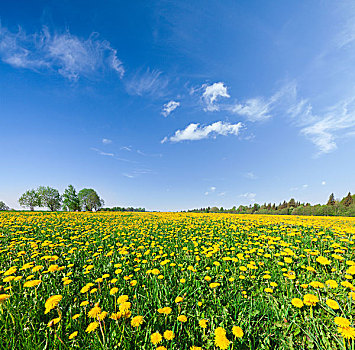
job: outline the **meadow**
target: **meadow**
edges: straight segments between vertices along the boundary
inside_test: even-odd
[[[355,272],[354,244],[355,218],[171,213],[92,213],[2,212],[0,218],[0,349],[181,349],[354,349],[355,327],[355,288],[352,283]]]

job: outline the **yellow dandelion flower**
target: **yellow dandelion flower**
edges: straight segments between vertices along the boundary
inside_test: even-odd
[[[28,281],[24,283],[24,287],[30,288],[33,287],[37,286],[43,281],[39,280],[30,280],[32,281]]]
[[[126,302],[127,302],[129,298],[128,295],[120,295],[122,296],[118,297],[117,302],[119,304]]]
[[[318,297],[312,294],[306,294],[303,301],[305,305],[311,306],[315,306],[318,301],[319,303],[319,301]]]
[[[45,304],[45,314],[46,314],[56,307],[62,299],[62,295],[54,295],[47,299],[47,300]]]
[[[89,314],[87,314],[89,318],[96,318],[101,312],[101,308],[97,305],[91,309],[88,313]]]
[[[143,316],[136,316],[132,318],[131,323],[132,327],[136,327],[140,326],[143,322]]]
[[[355,339],[355,328],[351,327],[340,327],[339,326],[338,331],[343,337],[343,338],[348,339]]]
[[[335,301],[331,299],[328,299],[326,302],[327,305],[334,310],[340,309],[339,308],[339,304]]]
[[[112,319],[117,321],[118,320],[122,317],[122,316],[121,312],[116,312],[118,313],[112,313],[110,317]]]
[[[292,305],[298,308],[302,308],[304,305],[303,301],[301,299],[297,298],[293,298],[291,301]]]
[[[174,332],[170,330],[166,330],[163,335],[166,340],[172,340],[175,336]]]
[[[52,319],[52,320],[48,322],[47,327],[52,327],[56,324],[60,322],[61,318],[59,316],[58,318]]]
[[[93,332],[98,328],[99,324],[98,322],[94,321],[95,322],[91,322],[86,329],[86,332],[89,333]]]
[[[151,339],[151,343],[155,345],[161,342],[162,340],[162,335],[158,332],[154,332],[156,333],[151,334],[150,341]]]
[[[233,326],[232,331],[233,335],[237,337],[238,338],[242,338],[244,334],[244,333],[241,327],[237,326]]]
[[[183,298],[179,296],[175,298],[175,303],[179,303],[183,301]]]
[[[78,335],[78,332],[76,331],[72,333],[71,333],[68,338],[69,338],[69,340],[73,339],[74,338]]]
[[[181,315],[177,317],[177,320],[184,323],[187,322],[187,317],[185,315]]]
[[[334,320],[335,324],[341,327],[349,327],[350,325],[350,321],[348,319],[341,317],[335,317]]]
[[[204,319],[201,319],[199,322],[199,326],[204,329],[208,328],[207,327],[207,324],[208,320]]]
[[[4,303],[9,297],[10,299],[10,295],[6,294],[0,294],[0,304]]]
[[[115,294],[120,290],[116,287],[112,288],[110,291],[110,295],[114,295]]]
[[[156,311],[159,311],[157,312],[161,314],[165,314],[167,315],[171,313],[172,311],[173,310],[169,307],[163,307],[165,308],[160,308]]]

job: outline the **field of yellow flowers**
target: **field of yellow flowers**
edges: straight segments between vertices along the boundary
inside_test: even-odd
[[[159,213],[51,213],[3,212],[0,216],[0,349],[187,349],[354,349],[355,328],[355,288],[352,283],[355,272],[355,218],[341,218],[214,214]]]

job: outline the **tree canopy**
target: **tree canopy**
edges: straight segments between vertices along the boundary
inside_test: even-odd
[[[5,211],[11,209],[2,201],[0,201],[0,211]]]
[[[37,191],[33,189],[29,190],[27,190],[19,199],[19,203],[20,205],[28,208],[32,211],[34,210],[34,208],[41,205],[41,203],[39,195]]]
[[[84,188],[84,189],[80,190],[78,194],[78,196],[81,208],[85,210],[91,211],[100,209],[104,204],[104,201],[102,200],[94,189],[90,189]]]
[[[66,188],[62,196],[63,202],[63,209],[69,211],[79,211],[81,210],[79,197],[73,185],[69,185],[67,189]]]

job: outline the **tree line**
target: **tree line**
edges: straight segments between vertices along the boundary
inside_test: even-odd
[[[62,196],[57,189],[46,186],[41,186],[36,189],[27,190],[26,192],[22,194],[18,201],[20,205],[33,211],[36,207],[45,208],[51,211],[65,210],[66,211],[97,211],[104,205],[104,201],[99,196],[94,189],[85,188],[77,192],[73,185],[69,185],[64,191]]]
[[[222,207],[210,207],[188,210],[188,212],[219,213],[248,214],[260,214],[283,215],[304,215],[327,216],[355,216],[355,194],[352,196],[350,192],[340,200],[335,198],[333,193],[330,195],[327,203],[322,205],[322,204],[311,205],[310,203],[302,203],[292,198],[288,201],[284,201],[278,204],[274,203],[265,203],[261,205],[256,203],[248,206],[241,205],[237,208],[236,206],[230,209],[226,209]]]

